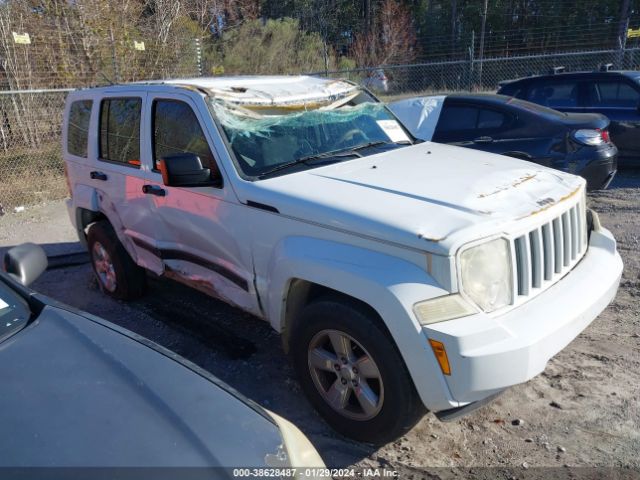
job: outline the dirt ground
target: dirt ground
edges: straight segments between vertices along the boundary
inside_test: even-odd
[[[151,280],[149,293],[141,300],[127,304],[113,301],[99,292],[86,259],[69,224],[62,201],[0,216],[0,247],[27,241],[43,244],[51,256],[51,267],[33,288],[52,297],[105,318],[145,336],[195,362],[258,403],[293,421],[308,435],[330,467],[360,467],[381,466],[400,472],[400,478],[552,478],[563,472],[573,472],[564,478],[640,478],[640,339],[640,171],[621,172],[609,190],[589,195],[590,206],[600,213],[602,223],[614,233],[626,267],[617,298],[591,326],[550,362],[545,372],[526,384],[515,386],[491,404],[462,419],[443,424],[429,413],[404,437],[379,449],[340,438],[322,422],[302,395],[276,335],[267,324],[222,303],[167,280]],[[578,467],[615,467],[597,471]],[[595,271],[593,281],[599,281]]]

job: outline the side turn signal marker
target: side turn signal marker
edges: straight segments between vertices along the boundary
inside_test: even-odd
[[[443,343],[429,338],[429,342],[432,348],[437,360],[444,375],[450,375],[451,371],[446,351]]]

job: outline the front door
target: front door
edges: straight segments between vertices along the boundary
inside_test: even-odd
[[[154,244],[146,246],[162,259],[165,266],[165,274],[176,277],[194,287],[214,295],[255,314],[260,313],[253,283],[253,270],[248,238],[248,225],[242,219],[244,210],[238,203],[230,186],[224,182],[210,139],[210,134],[203,120],[209,113],[199,111],[196,103],[187,95],[150,93],[147,102],[148,115],[145,120],[148,128],[150,174],[144,187],[155,223],[153,231]],[[217,186],[191,187],[169,187],[164,185],[160,171],[160,161],[163,157],[178,153],[192,153],[199,156],[204,166],[210,169]]]

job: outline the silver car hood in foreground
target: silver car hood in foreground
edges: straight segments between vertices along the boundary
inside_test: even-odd
[[[507,224],[532,215],[576,193],[585,184],[581,178],[531,163],[503,156],[456,147],[427,142],[421,144],[256,182],[239,195],[247,194],[247,199],[275,206],[281,214],[334,228],[441,254],[447,254],[462,241],[501,231]]]
[[[276,455],[282,442],[278,427],[269,419],[222,388],[190,369],[142,343],[143,339],[130,338],[105,322],[97,322],[52,306],[46,306],[38,319],[0,345],[0,378],[2,382],[0,397],[0,467],[165,467],[266,466],[265,455]]]

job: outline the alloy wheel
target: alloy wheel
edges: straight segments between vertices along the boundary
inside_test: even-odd
[[[343,416],[354,420],[365,421],[375,417],[381,410],[384,399],[384,387],[380,372],[374,360],[362,345],[349,335],[337,330],[323,330],[315,335],[308,346],[308,367],[316,388],[326,403]]]
[[[113,293],[117,289],[116,275],[113,263],[110,256],[104,247],[100,242],[95,242],[92,249],[92,258],[95,270],[102,287],[109,292]]]

